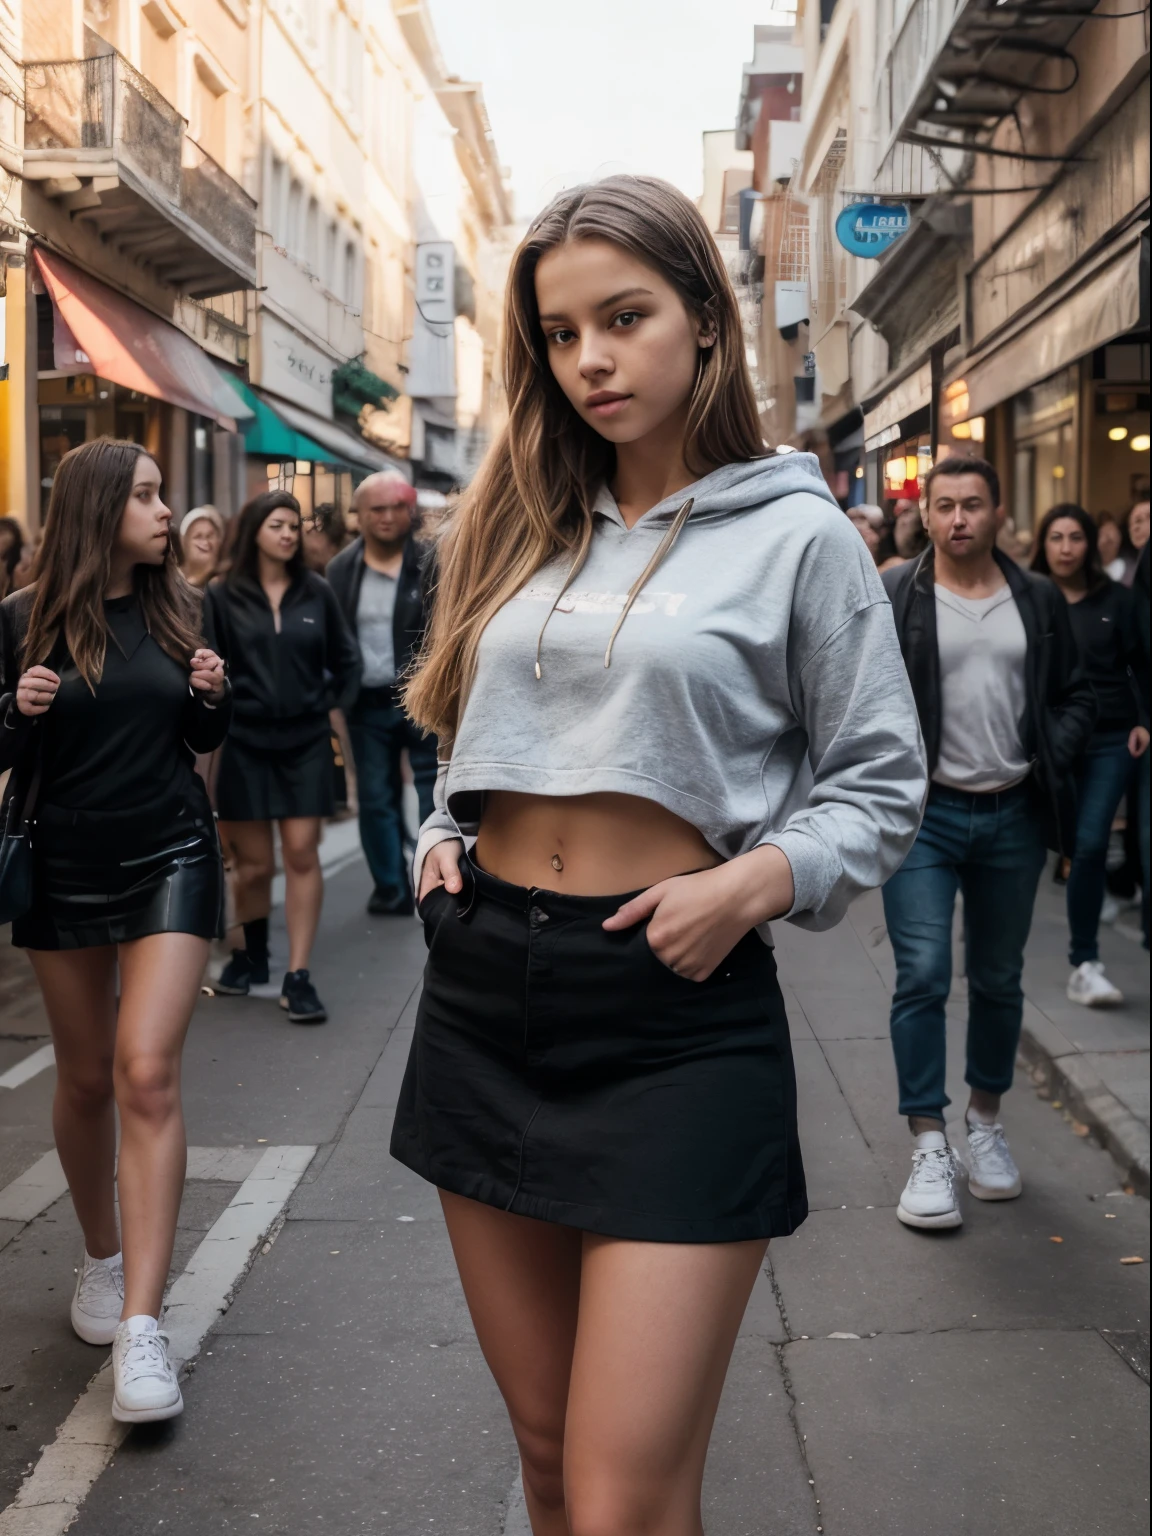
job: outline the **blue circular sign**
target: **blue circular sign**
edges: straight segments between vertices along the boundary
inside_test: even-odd
[[[867,258],[877,258],[909,229],[911,216],[908,206],[899,204],[859,203],[846,206],[837,217],[835,228],[838,241],[851,254]]]

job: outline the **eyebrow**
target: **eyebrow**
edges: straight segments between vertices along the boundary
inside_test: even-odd
[[[634,286],[621,291],[601,301],[594,306],[595,310],[600,311],[608,308],[626,298],[638,295],[652,296],[652,291],[640,286]],[[539,321],[560,321],[566,319],[565,314],[539,314]]]

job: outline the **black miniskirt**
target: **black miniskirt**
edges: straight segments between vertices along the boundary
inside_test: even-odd
[[[160,820],[138,813],[75,812],[45,805],[39,809],[32,834],[33,898],[31,910],[12,924],[13,945],[38,950],[66,950],[123,943],[159,933],[183,932],[207,939],[223,936],[224,878],[219,842],[206,795],[198,802]]]
[[[392,1156],[440,1188],[508,1211],[620,1239],[698,1243],[770,1238],[791,1233],[808,1214],[797,1132],[795,1082],[788,1025],[772,952],[754,932],[745,936],[703,984],[678,977],[652,954],[644,923],[619,933],[600,926],[628,897],[573,897],[504,883],[465,860],[462,895],[435,888],[421,904],[429,953],[410,1055],[401,1089],[391,1143]]]
[[[335,811],[335,760],[327,721],[321,722],[317,735],[299,746],[260,748],[228,736],[222,748],[216,784],[216,805],[220,821],[267,821],[298,817],[331,817]]]

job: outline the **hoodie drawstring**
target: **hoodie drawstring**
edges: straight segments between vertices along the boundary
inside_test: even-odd
[[[688,498],[679,510],[656,550],[629,591],[623,609],[612,630],[604,656],[604,668],[610,668],[614,643],[635,602],[648,581],[672,549],[693,507],[694,498]],[[592,544],[590,539],[588,546],[574,561],[541,627],[536,648],[535,675],[538,681],[542,678],[541,657],[544,633],[563,596],[585,562]]]

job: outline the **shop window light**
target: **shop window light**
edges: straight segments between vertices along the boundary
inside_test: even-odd
[[[1128,428],[1123,426],[1115,426],[1108,430],[1108,438],[1114,442],[1121,442],[1128,437]]]
[[[1130,438],[1130,447],[1137,452],[1147,452],[1152,444],[1152,438],[1147,434],[1140,434]]]
[[[1066,474],[1065,467],[1059,464],[1055,464],[1052,469],[1052,478],[1058,480],[1063,480]]]
[[[856,479],[863,479],[865,472],[863,466],[857,466],[854,473]]]

